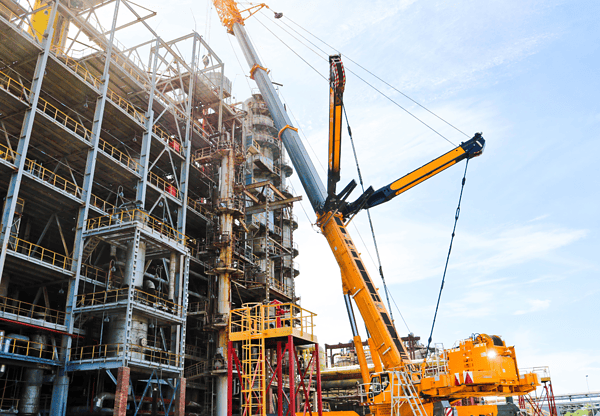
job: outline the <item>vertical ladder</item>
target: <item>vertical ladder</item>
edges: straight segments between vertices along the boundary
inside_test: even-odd
[[[390,372],[391,380],[391,393],[392,395],[391,416],[400,416],[400,408],[404,403],[408,403],[414,416],[427,416],[421,400],[413,384],[411,374],[404,370]]]
[[[264,337],[252,337],[242,342],[242,367],[243,371],[242,378],[242,393],[243,397],[242,410],[242,416],[251,416],[264,415],[266,411],[266,393],[265,395],[266,381],[264,363]]]

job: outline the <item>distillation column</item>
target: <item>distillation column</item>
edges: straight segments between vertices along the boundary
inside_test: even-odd
[[[232,264],[232,251],[233,243],[232,239],[233,223],[233,217],[230,210],[221,210],[219,217],[220,231],[221,235],[230,237],[229,243],[225,245],[221,248],[219,260],[224,265],[219,269],[224,270],[218,273],[218,283],[217,312],[228,324],[230,310],[231,278],[229,270]],[[231,145],[226,152],[221,161],[220,175],[219,180],[219,201],[230,201],[233,196],[233,191],[235,176],[235,170],[233,154],[233,146]],[[216,416],[227,416],[227,372],[216,377]],[[227,357],[228,331],[228,325],[218,331],[217,351],[224,359]],[[231,144],[233,140],[228,140]]]

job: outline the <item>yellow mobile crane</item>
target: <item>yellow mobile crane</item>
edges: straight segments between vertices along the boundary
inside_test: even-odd
[[[362,209],[373,207],[389,200],[464,159],[476,157],[482,153],[485,142],[480,133],[461,145],[403,177],[378,190],[368,189],[354,202],[346,202],[356,184],[354,180],[338,194],[336,188],[340,173],[342,111],[345,76],[340,56],[330,56],[329,158],[327,192],[268,76],[268,70],[261,62],[245,30],[244,20],[266,5],[257,5],[240,12],[234,0],[213,0],[222,23],[237,39],[250,67],[250,75],[256,81],[311,204],[317,216],[317,223],[328,242],[341,271],[343,289],[363,379],[364,403],[375,416],[447,416],[453,412],[457,416],[514,416],[518,410],[515,405],[469,406],[450,407],[451,402],[463,398],[519,395],[534,390],[538,383],[534,373],[519,374],[513,347],[507,347],[498,336],[476,335],[460,343],[458,347],[443,351],[419,364],[411,362],[386,309],[354,245],[347,229],[348,222]],[[369,333],[368,340],[376,371],[370,375],[352,311],[351,299],[356,303]]]

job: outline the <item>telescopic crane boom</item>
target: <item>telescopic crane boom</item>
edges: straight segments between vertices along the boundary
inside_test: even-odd
[[[459,348],[443,352],[439,367],[432,368],[430,363],[424,362],[420,370],[412,364],[383,303],[346,228],[351,217],[362,209],[373,207],[387,201],[464,159],[475,157],[482,153],[485,141],[479,132],[473,138],[411,173],[376,191],[370,188],[353,203],[345,202],[357,184],[353,181],[336,195],[336,185],[339,180],[341,153],[341,126],[345,80],[341,58],[337,56],[330,57],[329,161],[327,191],[276,92],[268,76],[268,69],[263,66],[244,28],[243,12],[251,14],[264,4],[240,12],[234,0],[213,0],[222,22],[237,39],[250,68],[250,75],[256,81],[313,209],[317,215],[317,223],[327,240],[341,271],[342,284],[367,394],[366,403],[375,415],[405,415],[438,416],[440,407],[433,404],[464,397],[523,394],[533,390],[538,383],[534,374],[519,375],[513,350],[506,347],[498,337],[481,336],[461,343]],[[367,327],[372,355],[381,359],[384,373],[372,375],[371,383],[367,383],[370,375],[352,312],[351,299],[355,302]],[[469,406],[464,406],[458,416],[478,415],[478,410],[468,411]],[[494,416],[503,416],[499,406],[491,406],[488,413]],[[486,353],[493,350],[500,359],[495,361]],[[466,352],[480,354],[475,361]],[[464,372],[468,375],[452,374],[452,370]],[[428,371],[435,373],[435,377],[427,377]]]

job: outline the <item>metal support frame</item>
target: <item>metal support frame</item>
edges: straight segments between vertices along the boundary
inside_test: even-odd
[[[4,210],[2,214],[2,218],[0,236],[0,280],[1,280],[4,268],[10,236],[10,229],[12,225],[18,197],[25,167],[25,163],[35,117],[47,63],[50,52],[54,30],[53,25],[56,16],[59,0],[56,0],[51,10],[49,20],[48,26],[43,36],[42,47],[42,51],[38,58],[31,86],[31,94],[29,98],[30,105],[25,114],[14,162],[17,170],[11,177],[5,202]]]
[[[74,243],[72,269],[75,273],[75,278],[70,282],[67,295],[65,324],[69,333],[73,333],[74,327],[74,320],[73,311],[80,281],[84,242],[83,236],[90,206],[101,129],[107,97],[109,81],[109,72],[115,31],[119,9],[120,0],[116,0],[111,27],[109,43],[106,52],[106,58],[101,81],[100,95],[97,97],[92,128],[91,147],[87,153],[82,195],[83,205],[79,208]],[[60,416],[66,414],[66,409],[68,393],[68,378],[63,367],[55,380],[52,394],[51,409],[53,415]],[[65,365],[69,359],[69,351],[72,341],[71,336],[63,336],[61,344],[65,352],[62,358]]]
[[[257,365],[262,366],[262,377],[267,377],[267,369],[271,370],[272,375],[268,380],[264,380],[264,389],[261,397],[250,397],[253,393],[248,381],[249,374],[245,374],[241,361],[231,340],[228,345],[227,402],[227,416],[233,416],[233,380],[237,377],[241,387],[242,394],[241,399],[243,404],[258,400],[264,404],[256,406],[260,413],[252,414],[246,413],[246,416],[263,416],[274,413],[278,416],[296,416],[298,404],[296,400],[298,396],[303,398],[304,405],[300,412],[306,415],[315,413],[322,416],[322,405],[319,344],[314,344],[309,361],[303,369],[301,365],[301,360],[295,347],[294,336],[287,336],[287,342],[276,341],[276,347],[271,350],[271,356],[276,355],[276,368],[272,368],[267,357],[266,351]],[[270,409],[271,403],[266,403],[266,396],[272,387],[276,387],[277,401],[276,409]],[[313,379],[315,383],[316,403],[316,410],[310,400],[311,386]],[[288,367],[284,369],[284,357],[288,355]],[[250,377],[251,383],[262,382]],[[315,370],[314,374],[309,370],[314,366]],[[296,377],[300,381],[296,386]],[[286,394],[285,388],[286,384],[288,386]],[[308,384],[304,382],[308,378]]]

